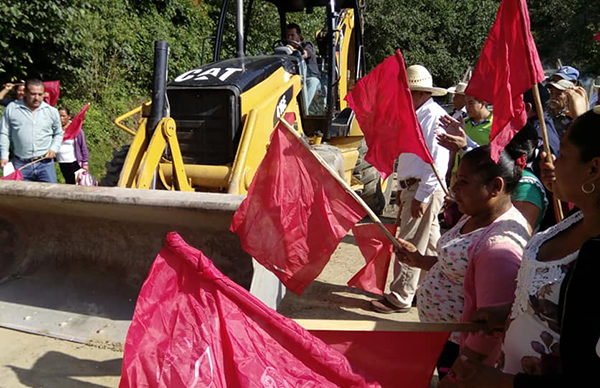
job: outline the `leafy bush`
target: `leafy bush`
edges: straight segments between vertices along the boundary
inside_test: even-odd
[[[152,80],[153,41],[167,40],[171,48],[169,73],[173,75],[198,66],[201,59],[202,37],[211,34],[215,25],[199,1],[189,0],[26,0],[4,0],[0,13],[0,45],[6,53],[0,60],[0,77],[6,82],[18,79],[37,77],[46,80],[61,80],[61,97],[58,105],[68,107],[75,115],[88,101],[92,104],[86,116],[84,127],[90,150],[92,173],[99,178],[103,175],[105,162],[111,158],[112,149],[130,139],[111,123],[114,118],[126,112],[149,98]]]
[[[48,80],[61,80],[61,99],[58,105],[65,105],[75,114],[87,101],[92,103],[84,126],[90,147],[92,172],[99,178],[104,173],[104,163],[111,158],[111,151],[130,139],[112,124],[113,119],[149,98],[152,79],[153,41],[167,40],[171,48],[169,67],[170,78],[187,70],[201,66],[203,38],[214,34],[222,0],[65,0],[3,0],[0,10],[0,47],[3,54],[0,58],[0,81],[5,82],[32,77]],[[499,0],[368,0],[365,15],[365,45],[368,68],[372,69],[398,48],[402,49],[407,65],[419,63],[429,68],[438,86],[448,86],[458,81],[467,67],[474,65],[493,22]],[[551,66],[558,59],[589,72],[600,73],[600,43],[593,41],[593,35],[600,30],[600,16],[596,3],[588,0],[575,0],[567,6],[558,0],[529,0],[533,32],[543,61]],[[279,38],[279,21],[275,6],[263,0],[255,0],[248,37],[248,55],[271,53],[273,42]],[[297,13],[288,15],[288,22],[300,23],[305,38],[314,41],[315,34],[324,24],[324,8],[316,8],[313,14]],[[233,0],[228,15],[222,58],[231,57],[235,52],[234,28],[235,22]],[[206,47],[204,62],[212,60],[212,43]]]

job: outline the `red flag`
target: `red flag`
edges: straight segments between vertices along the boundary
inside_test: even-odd
[[[363,377],[354,373],[347,359],[291,320],[280,315],[266,306],[247,291],[226,277],[214,267],[213,263],[200,252],[186,244],[177,233],[169,233],[165,246],[155,260],[140,293],[131,325],[128,332],[124,350],[122,376],[119,387],[167,387],[171,388],[196,387],[226,388],[241,387],[379,387],[378,383],[367,383]]]
[[[21,171],[17,169],[17,170],[6,176],[0,178],[0,180],[5,180],[22,181],[23,179],[23,177]]]
[[[344,355],[350,362],[354,370],[369,380],[374,380],[386,388],[429,388],[431,380],[437,361],[450,334],[449,332],[354,331],[314,331],[309,332]]]
[[[358,246],[362,254],[366,260],[366,264],[347,284],[351,287],[355,287],[363,290],[382,295],[384,291],[390,264],[392,256],[393,248],[391,241],[385,235],[378,225],[374,224],[356,225],[352,230]],[[395,235],[397,227],[396,225],[385,225],[392,235]]]
[[[544,73],[530,29],[530,22],[527,7],[525,0],[503,0],[500,5],[495,22],[490,32],[465,93],[493,104],[494,108],[494,117],[490,137],[492,157],[496,162],[502,150],[525,124],[527,120],[522,94],[545,79]]]
[[[352,226],[366,215],[365,211],[303,145],[300,141],[280,123],[273,132],[268,150],[248,191],[248,195],[234,215],[231,230],[239,235],[244,250],[277,276],[289,290],[299,295],[320,273],[341,240]],[[289,112],[284,118],[293,122],[296,116]]]
[[[421,127],[417,120],[408,83],[404,61],[401,53],[398,49],[396,54],[386,59],[372,71],[358,82],[354,88],[345,98],[349,105],[353,110],[364,134],[368,149],[365,160],[375,167],[384,179],[393,172],[394,162],[401,153],[412,153],[418,156],[426,163],[433,163],[432,157],[426,145]]]
[[[598,34],[593,37],[597,40],[600,41],[600,31]]]
[[[83,122],[87,111],[90,106],[89,102],[82,109],[72,120],[66,129],[64,133],[63,140],[67,140],[74,139],[79,133],[82,128]]]
[[[45,90],[45,92],[48,94],[46,98],[45,96],[45,101],[49,104],[53,106],[55,106],[58,101],[60,93],[60,81],[48,81],[43,83]]]

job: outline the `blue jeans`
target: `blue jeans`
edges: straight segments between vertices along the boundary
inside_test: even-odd
[[[53,183],[57,183],[56,170],[55,171],[54,161],[50,159],[45,159],[32,165],[26,167],[21,171],[24,181],[32,181]],[[12,161],[13,164],[16,170],[30,162],[21,159],[15,156]]]

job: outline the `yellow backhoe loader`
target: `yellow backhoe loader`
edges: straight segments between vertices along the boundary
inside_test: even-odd
[[[296,113],[296,127],[374,209],[380,212],[389,200],[389,185],[381,184],[379,175],[363,158],[365,150],[363,135],[344,98],[365,71],[361,13],[364,0],[265,0],[276,7],[281,29],[272,53],[256,56],[245,56],[244,21],[244,1],[235,2],[237,49],[235,58],[221,59],[224,32],[231,0],[224,0],[215,37],[213,62],[178,75],[167,85],[168,46],[166,42],[155,42],[153,99],[116,119],[116,125],[133,136],[130,144],[115,153],[101,185],[117,187],[88,187],[0,181],[0,326],[8,327],[82,342],[103,342],[118,343],[123,340],[139,288],[168,231],[176,230],[191,244],[202,250],[227,275],[246,288],[253,288],[264,299],[279,301],[282,292],[241,248],[237,236],[228,231],[231,217],[243,199],[269,144],[269,137],[283,112]],[[325,7],[326,15],[318,40],[318,72],[309,73],[295,42],[286,40],[286,13],[311,11],[316,7]],[[316,92],[309,94],[306,87],[313,77],[318,84]],[[138,127],[134,129],[127,127],[125,121],[137,116]],[[251,13],[254,1],[250,0],[245,6],[246,16]]]

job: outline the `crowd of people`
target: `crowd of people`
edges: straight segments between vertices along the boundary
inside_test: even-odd
[[[439,387],[534,387],[573,386],[592,381],[595,367],[600,367],[600,317],[593,307],[594,277],[600,264],[593,257],[600,240],[600,188],[600,107],[588,107],[587,93],[578,83],[579,72],[571,66],[563,66],[538,87],[545,112],[536,112],[533,89],[523,95],[528,122],[502,151],[497,162],[492,161],[490,136],[494,111],[486,102],[465,93],[468,84],[464,81],[451,88],[454,111],[448,114],[432,97],[446,94],[446,90],[434,87],[431,75],[423,66],[414,65],[406,70],[416,114],[435,166],[450,188],[450,195],[446,198],[431,166],[412,154],[399,156],[397,171],[401,222],[399,236],[405,249],[396,249],[394,273],[389,294],[370,303],[373,310],[386,314],[407,312],[416,303],[420,320],[426,322],[477,322],[487,329],[476,333],[452,333],[438,361]],[[553,164],[543,150],[542,120],[545,125]],[[441,236],[438,216],[444,206],[444,225],[450,229]],[[568,217],[560,220],[554,197],[561,202]]]
[[[433,86],[433,78],[425,66],[413,65],[406,70],[417,119],[439,175],[445,176],[451,195],[447,196],[432,167],[413,154],[401,154],[397,169],[399,210],[401,214],[399,238],[412,245],[397,251],[390,293],[370,303],[373,310],[386,314],[408,312],[416,301],[420,320],[426,322],[479,322],[487,329],[482,333],[452,333],[438,361],[438,371],[442,387],[538,387],[567,386],[593,380],[592,374],[600,364],[600,317],[593,306],[594,278],[600,265],[593,257],[600,241],[600,106],[589,107],[586,92],[578,83],[579,72],[571,66],[560,67],[544,84],[538,85],[543,112],[536,111],[533,89],[523,95],[528,121],[501,153],[497,162],[492,159],[490,134],[494,119],[493,110],[486,102],[467,94],[467,82],[462,82],[451,89],[454,111],[450,114],[432,98],[447,94],[448,90]],[[0,94],[0,103],[6,106],[0,122],[0,167],[11,161],[27,181],[56,182],[55,159],[67,183],[75,184],[75,171],[88,168],[89,155],[83,130],[74,139],[64,140],[63,135],[71,122],[71,113],[67,107],[56,108],[46,103],[43,83],[35,78],[22,83],[6,84]],[[552,163],[544,152],[542,126],[546,128]],[[559,221],[555,198],[563,204],[568,217]],[[442,236],[439,217],[442,210],[447,230]],[[299,29],[292,25],[291,32],[299,34]]]
[[[81,129],[74,139],[63,140],[63,134],[71,123],[71,114],[68,108],[64,107],[56,108],[45,102],[48,96],[45,90],[44,83],[36,78],[17,83],[6,83],[0,94],[0,105],[5,106],[0,123],[0,167],[4,168],[11,162],[14,169],[20,169],[24,181],[31,181],[57,183],[56,169],[54,161],[57,161],[66,184],[76,184],[76,172],[81,169],[88,171],[89,155],[84,133]],[[10,91],[14,91],[14,96],[10,95]]]

